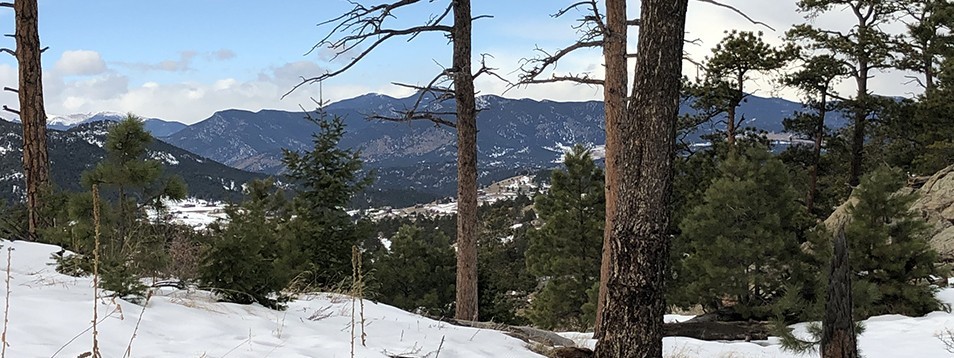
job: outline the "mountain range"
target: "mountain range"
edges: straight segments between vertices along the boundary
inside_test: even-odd
[[[147,152],[150,158],[161,161],[165,168],[165,174],[178,175],[183,178],[188,186],[190,195],[202,198],[229,199],[240,198],[243,184],[251,180],[266,177],[264,174],[252,173],[233,168],[199,156],[159,140],[154,140],[149,146]],[[58,187],[65,190],[76,191],[81,189],[81,177],[83,172],[93,167],[105,157],[104,142],[111,121],[98,121],[73,126],[65,131],[51,129],[48,133],[48,145],[51,164],[51,178]],[[0,173],[0,198],[7,200],[20,200],[24,194],[22,166],[22,129],[19,123],[0,121]]]
[[[64,130],[84,124],[102,121],[120,121],[128,116],[124,113],[103,111],[95,113],[81,113],[62,116],[52,116],[48,118],[47,123],[48,128],[58,130]],[[156,137],[164,137],[175,133],[187,127],[187,125],[179,122],[167,121],[156,118],[143,118],[145,129],[151,133]]]
[[[324,109],[327,114],[342,118],[347,127],[340,146],[360,150],[367,168],[375,171],[378,181],[362,198],[366,203],[389,204],[412,197],[407,203],[452,195],[456,187],[456,135],[453,128],[441,127],[425,121],[409,122],[371,121],[367,119],[371,114],[388,115],[412,107],[417,97],[398,98],[377,94],[368,94],[327,105]],[[217,183],[282,173],[282,149],[300,151],[312,148],[312,136],[319,128],[303,111],[262,110],[257,112],[229,109],[217,112],[208,118],[191,125],[151,118],[145,120],[146,128],[158,138],[155,145],[163,146],[161,151],[191,160],[197,172],[214,172],[218,175],[202,174]],[[605,143],[603,105],[600,101],[566,102],[526,99],[512,99],[491,95],[478,96],[478,140],[479,180],[485,184],[518,174],[526,174],[557,166],[566,147],[579,143],[598,148]],[[802,108],[801,104],[783,99],[749,96],[739,109],[746,119],[743,125],[772,133],[783,133],[782,120]],[[89,131],[99,123],[118,120],[126,116],[113,111],[50,117],[50,129],[66,130],[52,134],[51,138],[91,135]],[[721,130],[721,125],[714,122],[702,125],[685,139],[702,144],[702,135]],[[437,102],[427,108],[434,111],[453,111],[453,104],[445,108]],[[844,126],[845,119],[836,116],[828,122],[834,127]],[[212,168],[214,161],[239,170],[229,172],[220,167]],[[58,149],[51,143],[54,160],[69,153],[57,154]],[[688,106],[683,106],[683,113],[692,112]],[[0,153],[13,152],[0,147]],[[13,133],[11,129],[3,128],[5,133]],[[205,164],[211,168],[198,169]],[[11,168],[5,164],[0,169]]]

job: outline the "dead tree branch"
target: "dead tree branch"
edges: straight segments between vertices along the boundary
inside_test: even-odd
[[[406,37],[410,40],[421,34],[430,32],[443,33],[448,36],[452,33],[452,26],[441,23],[449,16],[453,6],[452,1],[437,16],[432,16],[422,25],[403,28],[387,28],[386,20],[394,18],[393,11],[421,2],[423,0],[401,0],[369,7],[352,1],[354,6],[351,10],[339,16],[319,24],[319,26],[334,24],[328,34],[314,45],[306,54],[310,54],[319,49],[326,48],[334,52],[332,60],[363,47],[355,56],[350,59],[341,68],[317,76],[305,78],[281,97],[284,98],[302,86],[322,81],[340,75],[354,66],[382,44],[393,38]]]
[[[578,11],[586,14],[577,20],[580,23],[572,27],[582,32],[580,38],[574,43],[551,53],[538,47],[533,50],[541,56],[522,59],[519,78],[518,82],[510,87],[523,85],[562,82],[571,82],[590,85],[604,85],[604,79],[593,78],[586,74],[554,74],[544,79],[544,74],[554,70],[560,60],[580,50],[588,48],[599,48],[603,46],[603,40],[606,29],[603,17],[595,0],[577,1],[550,16],[557,18],[562,17],[573,11]],[[701,2],[729,9],[741,16],[753,24],[763,26],[775,32],[773,27],[765,23],[754,19],[736,7],[714,0],[696,0]],[[633,19],[626,22],[627,26],[639,26],[641,19]],[[699,66],[699,63],[685,55],[686,60]],[[633,58],[636,54],[627,54],[627,58]],[[688,41],[687,42],[697,44],[698,40]]]
[[[388,28],[390,19],[396,18],[395,11],[420,3],[434,3],[434,0],[394,0],[390,2],[373,6],[365,6],[355,1],[351,1],[353,8],[348,12],[319,24],[319,26],[330,26],[330,32],[311,48],[306,55],[324,48],[333,52],[332,61],[343,56],[352,56],[339,68],[314,77],[302,77],[300,82],[285,94],[284,98],[302,86],[323,81],[342,74],[354,66],[382,44],[395,38],[402,38],[410,41],[423,33],[442,33],[450,40],[454,30],[453,25],[447,24],[454,9],[455,1],[447,1],[447,5],[429,17],[420,25],[401,28]],[[413,104],[401,110],[391,110],[387,113],[376,113],[364,114],[371,120],[406,122],[420,120],[429,121],[438,126],[456,127],[456,112],[440,111],[445,106],[434,106],[443,102],[455,100],[457,95],[453,84],[456,73],[454,68],[438,64],[440,71],[429,81],[424,84],[391,83],[397,86],[412,89],[416,92]],[[481,66],[473,75],[474,78],[483,75],[492,76],[509,83],[486,64],[487,55],[482,55]],[[493,17],[487,14],[471,17],[471,21]]]
[[[695,0],[697,1],[705,3],[728,9],[732,11],[741,16],[753,24],[763,26],[773,31],[777,31],[774,28],[764,22],[758,21],[752,18],[744,12],[739,9],[735,7],[718,1],[712,0]]]

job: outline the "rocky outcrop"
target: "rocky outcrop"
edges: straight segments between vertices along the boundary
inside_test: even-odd
[[[912,186],[904,187],[900,193],[916,193],[919,197],[912,205],[911,210],[921,216],[931,228],[929,233],[931,246],[938,252],[941,260],[947,262],[954,262],[954,164],[925,179],[911,181]],[[858,201],[853,197],[837,208],[824,222],[825,226],[832,232],[836,232],[847,223],[850,218],[848,208]]]
[[[917,191],[919,198],[912,206],[911,210],[919,213],[932,228],[930,243],[933,248],[938,251],[942,260],[947,261],[954,261],[954,164],[942,170],[931,177]]]

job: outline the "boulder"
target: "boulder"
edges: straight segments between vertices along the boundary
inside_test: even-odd
[[[925,179],[911,181],[915,186],[909,186],[902,189],[898,193],[916,193],[919,197],[912,205],[911,210],[921,216],[931,228],[929,235],[929,243],[939,254],[940,260],[944,262],[954,262],[954,164]],[[823,223],[832,232],[836,232],[850,220],[848,207],[858,201],[853,197],[837,208]]]

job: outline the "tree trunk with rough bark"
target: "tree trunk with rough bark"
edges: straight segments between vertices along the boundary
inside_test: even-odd
[[[807,212],[812,213],[814,208],[818,184],[818,172],[820,163],[821,149],[823,144],[825,131],[825,122],[827,114],[827,93],[823,91],[821,97],[818,113],[818,118],[816,123],[814,139],[814,144],[812,156],[812,165],[810,169],[810,177],[809,190],[806,202]]]
[[[36,0],[16,0],[14,5],[16,28],[15,36],[17,47],[15,52],[18,63],[19,77],[19,108],[23,131],[23,166],[26,184],[26,201],[28,209],[28,240],[35,241],[39,229],[43,227],[44,220],[39,217],[38,211],[42,204],[42,196],[49,184],[49,163],[47,147],[46,124],[47,120],[44,106],[42,80],[41,49],[38,31],[38,6]]]
[[[626,0],[607,0],[606,5],[606,29],[604,35],[603,54],[606,74],[604,84],[605,128],[606,135],[605,156],[605,214],[604,237],[600,276],[600,283],[597,304],[597,313],[594,331],[594,338],[601,338],[601,317],[600,312],[605,304],[607,289],[606,283],[610,272],[610,240],[613,228],[613,218],[609,213],[615,212],[616,183],[617,179],[615,161],[617,154],[617,127],[619,122],[626,117],[626,106],[628,78],[626,53],[627,35],[626,12]]]
[[[598,342],[595,354],[599,358],[662,357],[663,317],[665,312],[664,287],[669,247],[668,227],[670,218],[669,201],[670,197],[676,121],[678,116],[687,0],[644,0],[641,5],[639,34],[632,98],[629,102],[626,119],[620,122],[617,129],[617,155],[614,161],[617,178],[616,207],[613,213],[614,221],[611,243],[611,270],[607,283],[607,301],[601,312],[602,339]]]
[[[456,93],[458,149],[458,174],[457,259],[456,302],[455,315],[456,319],[471,320],[478,320],[477,267],[477,146],[476,111],[474,81],[472,72],[471,45],[472,18],[470,0],[454,0],[453,55],[453,79]]]
[[[844,232],[840,232],[835,240],[833,253],[829,274],[829,279],[821,344],[821,357],[826,358],[858,358],[855,330],[855,325],[853,321],[852,310],[851,280],[849,265],[849,255]]]

